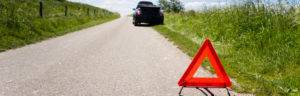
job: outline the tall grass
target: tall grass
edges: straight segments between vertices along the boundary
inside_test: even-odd
[[[42,40],[56,36],[62,35],[75,30],[101,23],[117,18],[118,18],[118,14],[110,12],[106,10],[84,4],[69,2],[61,2],[58,0],[43,0],[44,10],[44,18],[40,17],[39,12],[39,0],[1,0],[0,3],[0,52],[5,50],[14,48],[22,46]],[[68,6],[67,16],[65,16],[65,6]]]
[[[169,30],[169,32],[174,34],[176,33],[188,38],[195,43],[200,44],[204,38],[209,38],[213,41],[223,64],[228,74],[238,82],[234,87],[241,92],[250,92],[259,95],[265,95],[269,96],[278,95],[291,95],[300,96],[300,72],[299,35],[300,31],[299,29],[300,25],[296,18],[300,18],[296,11],[298,10],[296,6],[287,5],[283,6],[283,4],[269,5],[262,3],[248,1],[245,2],[229,6],[219,9],[211,9],[199,12],[192,11],[180,13],[168,13],[166,16],[166,24],[163,26],[156,26],[155,28],[159,31]],[[189,48],[192,52],[187,53],[195,53],[195,47],[185,46],[185,48]],[[175,40],[180,37],[166,36]],[[177,44],[182,45],[180,40],[176,40]]]

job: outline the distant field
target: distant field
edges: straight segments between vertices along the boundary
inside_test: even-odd
[[[42,13],[41,10],[40,0],[1,0],[0,3],[0,52],[9,49],[15,48],[29,44],[33,43],[53,37],[58,36],[77,30],[98,24],[112,20],[119,17],[118,13],[113,13],[103,9],[84,4],[68,2],[64,0],[42,0]]]
[[[213,9],[200,12],[196,12],[192,11],[180,13],[167,13],[166,15],[165,24],[153,27],[170,40],[175,42],[179,47],[190,56],[193,57],[202,42],[206,37],[212,40],[223,64],[228,74],[238,82],[239,85],[235,84],[234,89],[242,92],[253,93],[257,95],[272,96],[281,95],[300,96],[300,57],[299,48],[300,50],[299,41],[300,25],[296,22],[296,18],[300,16],[295,14],[295,9],[283,9],[283,7],[276,6],[276,10],[265,6],[259,6],[253,3],[247,3],[239,5],[233,6],[222,9]]]

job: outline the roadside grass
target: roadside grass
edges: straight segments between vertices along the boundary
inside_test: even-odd
[[[165,25],[154,26],[154,29],[158,30],[161,34],[173,41],[176,45],[190,56],[193,57],[202,42],[206,37],[212,40],[218,54],[227,73],[239,83],[232,87],[239,92],[253,93],[257,95],[270,96],[285,95],[296,96],[300,96],[300,71],[299,40],[300,26],[296,21],[296,17],[300,17],[295,14],[295,9],[285,9],[281,6],[276,6],[277,8],[273,9],[266,6],[257,5],[251,2],[248,2],[240,5],[235,5],[221,9],[212,9],[200,12],[196,12],[192,11],[180,13],[167,13],[165,17]]]
[[[178,33],[171,30],[161,25],[155,26],[155,29],[158,30],[159,30],[160,33],[167,38],[169,38],[170,41],[174,41],[182,51],[186,53],[190,56],[193,56],[195,53],[196,52],[198,51],[199,45],[191,40],[185,36],[181,34],[178,34]]]
[[[116,13],[113,13],[103,9],[84,4],[69,2],[61,2],[57,0],[44,0],[44,16],[43,18],[39,16],[39,0],[8,0],[6,1],[0,1],[0,52],[10,49],[16,48],[50,38],[58,36],[95,25],[100,24],[117,18],[120,16]],[[68,6],[67,16],[65,16],[65,6]]]

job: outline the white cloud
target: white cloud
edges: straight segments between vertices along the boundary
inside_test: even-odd
[[[202,10],[208,8],[217,7],[221,7],[226,5],[228,3],[224,2],[218,2],[204,1],[191,1],[193,2],[188,2],[183,5],[185,5],[185,9],[188,10]]]

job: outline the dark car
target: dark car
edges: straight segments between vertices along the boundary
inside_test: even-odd
[[[136,26],[142,23],[157,24],[163,24],[164,22],[164,15],[162,10],[161,7],[159,7],[155,5],[151,2],[147,1],[140,1],[135,9],[134,9],[135,11],[133,15],[133,24]]]

